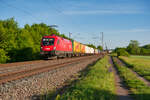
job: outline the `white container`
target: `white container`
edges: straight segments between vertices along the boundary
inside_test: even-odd
[[[88,54],[90,53],[90,47],[86,46],[85,47],[85,53]]]

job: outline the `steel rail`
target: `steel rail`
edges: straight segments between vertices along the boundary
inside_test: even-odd
[[[84,60],[88,59],[93,57],[94,56],[89,56],[89,57],[76,59],[74,60],[61,63],[48,66],[40,67],[39,68],[27,69],[21,71],[11,72],[0,74],[0,84],[16,80],[26,77],[27,77],[41,73],[56,69],[60,68],[64,66],[76,63],[81,61]]]

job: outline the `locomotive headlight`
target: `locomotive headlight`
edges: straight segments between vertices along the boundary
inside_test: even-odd
[[[43,47],[40,48],[43,49]]]
[[[56,47],[52,48],[55,50],[56,50]]]

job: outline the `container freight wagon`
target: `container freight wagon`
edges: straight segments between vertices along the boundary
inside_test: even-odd
[[[85,47],[85,53],[86,55],[90,55],[90,47],[86,46]]]
[[[100,52],[102,51],[98,50],[98,54],[102,53]]]
[[[53,35],[49,36],[45,36],[42,38],[41,45],[41,53],[40,51],[41,55],[43,55],[45,57],[55,57],[53,56],[58,57],[62,57],[71,56],[73,52],[71,51],[73,50],[72,47],[72,41],[67,39],[65,39],[61,37]]]
[[[94,49],[94,54],[98,54],[98,49]]]
[[[81,43],[78,42],[74,40],[72,40],[73,53],[73,56],[80,56],[81,54]]]
[[[81,46],[81,51],[80,49],[81,53],[81,56],[85,55],[85,45],[84,44],[80,44]]]
[[[90,47],[90,54],[94,54],[94,49]]]

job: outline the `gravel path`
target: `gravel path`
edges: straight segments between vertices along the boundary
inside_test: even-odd
[[[100,57],[96,56],[92,56],[94,57],[87,60],[74,64],[66,66],[65,67],[54,70],[48,72],[42,73],[38,75],[33,75],[35,76],[25,78],[20,80],[13,81],[5,84],[1,84],[0,87],[0,100],[32,100],[34,95],[39,95],[47,93],[47,91],[53,90],[56,89],[63,87],[65,82],[70,79],[80,71],[84,69],[86,66],[94,61],[95,61]]]
[[[123,83],[123,81],[119,76],[117,72],[117,70],[114,65],[112,61],[112,58],[110,57],[109,61],[111,65],[112,70],[115,76],[115,79],[116,91],[118,98],[118,100],[132,100],[132,99],[129,95],[129,91],[128,90]]]

